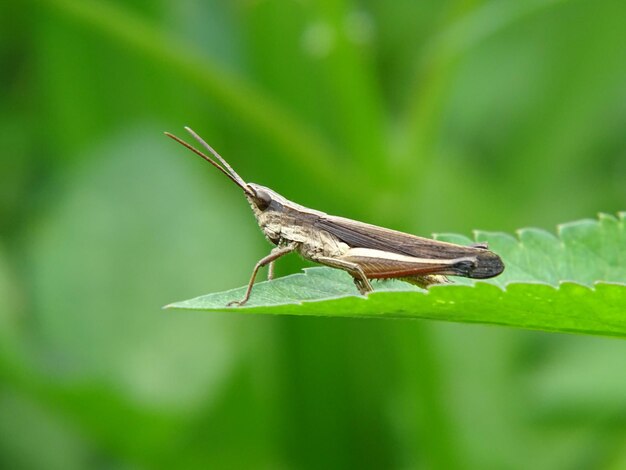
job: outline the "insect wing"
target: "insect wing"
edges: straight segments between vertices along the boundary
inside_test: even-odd
[[[425,238],[341,217],[328,216],[318,219],[316,224],[322,229],[331,233],[351,247],[368,248],[421,258],[451,259],[464,256],[475,255],[480,249],[457,245]]]
[[[352,263],[358,264],[368,279],[385,279],[432,275],[447,275],[468,276],[469,271],[474,267],[475,257],[458,258],[449,260],[437,259],[419,258],[366,248],[351,248],[339,259]]]
[[[429,260],[458,260],[462,258],[471,258],[475,261],[473,268],[464,270],[464,274],[459,273],[455,275],[477,278],[488,278],[500,274],[504,269],[504,265],[499,257],[494,253],[482,247],[468,247],[429,239],[345,218],[326,215],[315,220],[315,226],[332,234],[352,248],[364,248]]]

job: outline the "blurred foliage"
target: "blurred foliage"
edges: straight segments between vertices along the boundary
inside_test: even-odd
[[[626,467],[626,380],[622,374],[626,345],[620,341],[416,321],[383,322],[340,319],[252,317],[162,312],[161,304],[242,284],[255,261],[269,250],[239,193],[222,175],[183,152],[160,134],[191,125],[227,158],[243,177],[267,185],[305,206],[422,234],[480,229],[510,231],[522,226],[552,227],[558,222],[623,210],[626,197],[626,3],[612,0],[437,1],[145,1],[10,0],[0,4],[0,176],[0,467],[10,468],[616,468]],[[303,263],[294,258],[276,266],[278,275],[298,271]]]

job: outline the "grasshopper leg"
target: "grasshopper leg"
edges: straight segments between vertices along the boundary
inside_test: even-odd
[[[488,242],[478,242],[470,245],[470,247],[481,249],[488,250]]]
[[[358,264],[336,258],[322,257],[317,257],[315,261],[325,265],[347,271],[353,278],[355,284],[361,294],[364,295],[373,291],[371,284],[362,269]]]
[[[277,247],[272,250],[271,253],[257,262],[254,268],[245,294],[244,298],[238,301],[232,301],[227,304],[227,306],[243,306],[249,299],[258,270],[268,264],[272,265],[275,260],[295,250],[296,246],[286,246],[284,247]]]

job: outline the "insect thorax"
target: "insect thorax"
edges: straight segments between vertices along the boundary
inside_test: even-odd
[[[339,257],[349,249],[347,245],[328,232],[315,228],[306,217],[292,215],[288,211],[280,212],[269,210],[263,212],[252,206],[253,210],[257,219],[259,226],[268,240],[274,244],[281,245],[296,244],[298,252],[305,258],[313,260],[319,256],[332,257]]]

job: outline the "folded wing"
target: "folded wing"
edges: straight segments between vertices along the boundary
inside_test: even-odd
[[[498,275],[504,270],[504,266],[499,256],[483,247],[468,247],[445,242],[437,241],[345,218],[325,215],[317,220],[314,224],[319,228],[325,230],[332,234],[352,248],[366,248],[424,259],[441,260],[450,260],[463,259],[463,265],[467,265],[468,259],[472,260],[472,265],[454,274],[474,278],[488,278]]]

